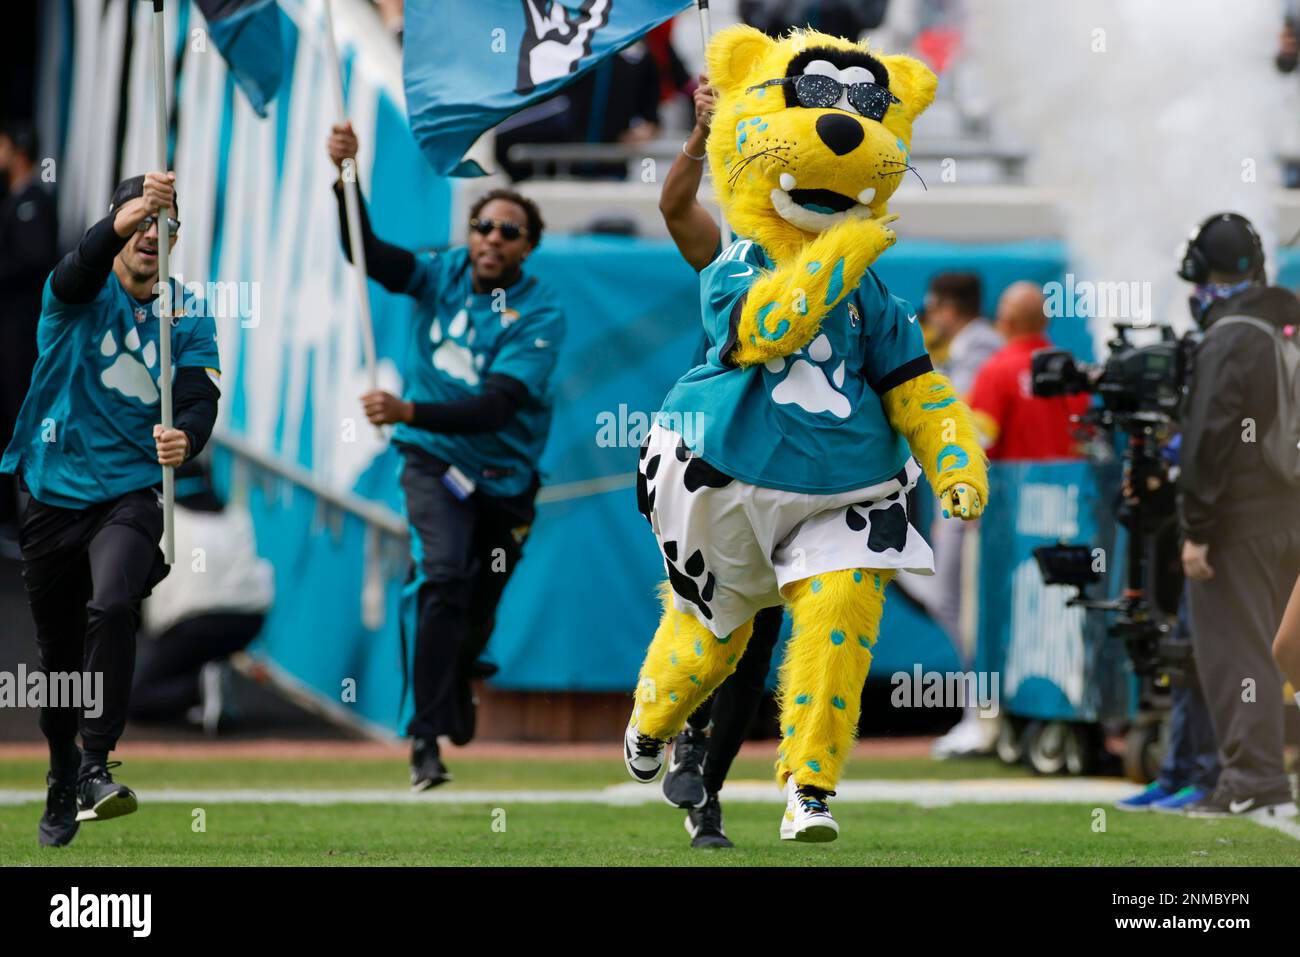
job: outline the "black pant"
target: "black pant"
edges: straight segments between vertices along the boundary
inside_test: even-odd
[[[200,702],[199,675],[203,664],[225,658],[249,645],[261,629],[265,616],[259,613],[206,613],[178,622],[155,639],[140,642],[129,711],[132,718],[159,719],[179,716]]]
[[[154,489],[142,489],[83,510],[57,508],[31,499],[22,516],[20,530],[24,582],[36,629],[40,670],[47,672],[87,672],[103,674],[101,714],[92,718],[71,707],[43,708],[39,722],[53,749],[73,745],[79,729],[86,750],[113,750],[125,726],[134,666],[140,602],[168,572],[157,544],[162,534],[162,508]]]
[[[1207,581],[1187,580],[1196,669],[1217,739],[1221,769],[1217,791],[1230,799],[1289,800],[1290,792],[1283,765],[1284,723],[1283,682],[1270,650],[1289,596],[1300,573],[1300,530],[1286,529],[1270,536],[1221,545],[1211,542],[1208,558],[1215,575]]]
[[[536,479],[527,491],[510,499],[475,493],[465,500],[458,499],[442,481],[447,464],[419,450],[404,448],[401,481],[412,531],[413,580],[419,583],[413,676],[415,711],[407,730],[411,736],[424,738],[456,733],[458,725],[458,693],[490,638],[500,598],[520,559],[535,513]]]
[[[779,638],[783,617],[783,607],[774,605],[755,614],[751,638],[733,673],[687,720],[692,727],[701,730],[712,723],[703,775],[706,789],[711,794],[720,790],[766,693],[766,679],[770,670],[772,655]]]

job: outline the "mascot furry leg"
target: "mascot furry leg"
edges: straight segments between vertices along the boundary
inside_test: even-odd
[[[780,671],[778,698],[780,704],[782,740],[776,775],[782,786],[792,774],[797,784],[833,791],[856,737],[862,691],[872,660],[872,649],[878,637],[886,586],[895,574],[894,570],[855,569],[826,573],[797,582],[787,590],[794,627]]]
[[[716,637],[693,616],[674,607],[671,587],[666,581],[661,587],[663,614],[642,666],[638,683],[633,718],[640,732],[661,739],[671,739],[680,732],[690,714],[733,672],[752,635],[752,619],[723,637]]]

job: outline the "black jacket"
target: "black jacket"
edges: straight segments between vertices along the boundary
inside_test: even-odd
[[[1258,286],[1214,304],[1205,317],[1206,337],[1197,349],[1182,419],[1179,489],[1179,519],[1184,538],[1198,543],[1227,544],[1300,527],[1300,493],[1272,472],[1264,462],[1262,440],[1276,415],[1277,395],[1275,345],[1262,330],[1240,323],[1210,333],[1214,323],[1225,316],[1254,316],[1279,327],[1300,324],[1300,299],[1284,288]],[[1253,442],[1249,440],[1250,419],[1254,421]]]

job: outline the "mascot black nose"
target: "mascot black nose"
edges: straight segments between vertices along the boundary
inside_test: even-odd
[[[825,144],[837,155],[842,156],[854,150],[864,139],[864,133],[860,122],[843,113],[826,113],[816,120],[816,132]]]

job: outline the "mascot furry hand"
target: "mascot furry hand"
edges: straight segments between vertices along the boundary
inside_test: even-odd
[[[869,267],[895,242],[886,205],[907,170],[912,121],[932,102],[937,78],[922,63],[905,56],[879,56],[864,45],[806,30],[776,41],[744,25],[719,32],[707,51],[710,81],[718,96],[707,149],[720,206],[738,238],[701,275],[701,302],[709,347],[705,362],[686,373],[670,391],[641,454],[637,501],[656,534],[667,574],[663,616],[646,656],[625,741],[626,764],[638,780],[653,780],[661,770],[664,748],[699,704],[733,671],[749,640],[755,612],[781,602],[794,622],[780,672],[782,742],[776,772],[789,800],[780,831],[784,840],[831,840],[839,832],[826,804],[851,749],[887,586],[899,570],[932,574],[934,556],[907,518],[907,495],[923,469],[949,516],[970,521],[980,515],[987,499],[986,464],[967,408],[933,367],[911,309],[886,289]]]

